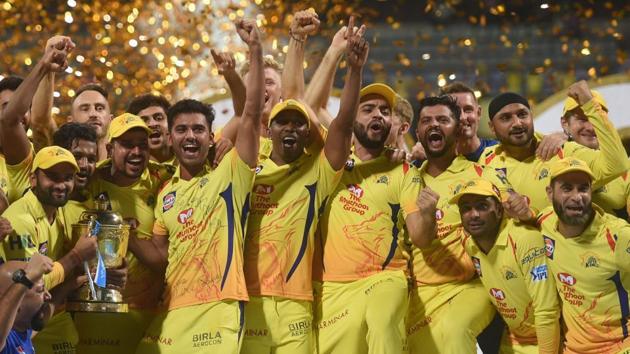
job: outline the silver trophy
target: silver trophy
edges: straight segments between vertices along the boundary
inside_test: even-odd
[[[110,289],[103,286],[98,286],[95,278],[102,276],[106,268],[119,268],[122,264],[127,252],[130,227],[123,220],[121,215],[108,209],[109,203],[106,197],[100,196],[96,201],[96,210],[88,210],[82,214],[78,223],[72,225],[72,239],[77,239],[85,234],[91,237],[97,237],[98,253],[96,258],[84,263],[84,267],[89,281],[70,296],[66,308],[69,312],[94,312],[123,313],[128,312],[128,304],[124,303],[122,295],[118,290]]]

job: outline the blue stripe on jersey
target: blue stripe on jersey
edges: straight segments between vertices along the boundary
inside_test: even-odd
[[[234,208],[232,196],[232,183],[230,183],[226,189],[219,195],[224,199],[226,206],[226,213],[228,224],[228,237],[227,258],[221,284],[221,290],[223,290],[231,265],[232,260],[233,256],[234,234]]]
[[[246,196],[244,205],[243,205],[240,223],[241,223],[241,229],[243,234],[243,238],[245,238],[246,233],[245,232],[247,217],[249,213],[250,209],[250,197],[251,193],[248,193]]]
[[[240,316],[239,317],[239,325],[238,340],[240,341],[241,336],[244,328],[245,314],[244,310],[245,308],[245,301],[239,301],[238,303]]]
[[[398,237],[399,231],[397,223],[398,219],[398,215],[400,210],[400,204],[394,204],[388,203],[392,211],[391,220],[393,224],[392,231],[392,241],[388,255],[385,261],[382,266],[382,270],[384,270],[394,257],[398,242]]]
[[[630,306],[628,298],[628,292],[623,286],[621,281],[620,272],[618,271],[611,277],[607,279],[610,280],[615,284],[616,289],[620,303],[621,313],[621,325],[624,338],[628,338],[628,318],[630,315]]]
[[[313,183],[315,184],[305,186],[305,187],[309,193],[309,198],[307,216],[303,236],[302,241],[298,255],[291,268],[286,278],[287,283],[299,265],[305,253],[308,243],[308,238],[309,232],[314,220],[315,214],[315,198],[317,187],[317,182]]]

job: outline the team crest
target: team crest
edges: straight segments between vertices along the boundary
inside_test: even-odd
[[[190,208],[180,212],[178,215],[178,221],[180,224],[184,224],[192,217],[194,210],[194,208]]]
[[[173,192],[166,194],[163,198],[163,209],[162,207],[163,212],[165,212],[171,209],[173,206],[175,202],[176,197],[176,193],[174,190]]]
[[[364,195],[364,192],[362,188],[357,184],[349,184],[351,185],[347,185],[348,190],[352,193],[355,197],[360,198]]]
[[[48,241],[42,242],[44,243],[39,244],[38,249],[38,253],[42,254],[43,255],[47,255],[48,251]]]
[[[541,180],[548,177],[549,172],[547,168],[543,168],[540,172],[538,178],[538,180]]]
[[[543,236],[543,238],[545,246],[545,251],[546,255],[549,259],[553,259],[554,255],[555,247],[555,240],[552,239],[546,236]]]
[[[503,291],[503,290],[496,288],[491,288],[490,291],[490,295],[494,297],[496,300],[501,301],[505,300],[505,294]]]
[[[476,274],[481,277],[482,275],[481,265],[480,262],[479,258],[475,257],[471,257],[475,270]]]
[[[354,159],[350,159],[346,161],[345,166],[345,170],[350,171],[354,168],[355,164],[355,160]]]
[[[506,267],[505,269],[504,267],[504,274],[505,280],[509,280],[517,278],[517,274],[510,268]]]
[[[380,176],[377,180],[377,184],[386,184],[386,186],[389,182],[388,176],[384,175],[382,176]]]
[[[581,256],[582,261],[585,267],[586,268],[599,267],[599,261],[595,254],[591,252],[589,252]]]
[[[204,178],[200,179],[199,183],[199,187],[202,188],[207,184],[208,180],[208,178],[206,177],[202,177]]]
[[[558,273],[558,280],[562,283],[571,286],[575,285],[577,281],[574,276],[571,275],[567,273],[561,272],[563,273]]]

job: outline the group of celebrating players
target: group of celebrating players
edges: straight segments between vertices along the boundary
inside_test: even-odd
[[[232,54],[211,52],[232,93],[235,115],[223,129],[212,131],[213,107],[190,98],[171,104],[163,97],[149,94],[135,98],[123,114],[113,118],[104,88],[90,83],[76,91],[67,123],[57,128],[51,115],[55,74],[65,71],[74,45],[69,37],[55,36],[48,41],[42,57],[24,80],[12,77],[0,81],[1,190],[0,353],[33,352],[32,336],[36,353],[476,353],[477,336],[499,315],[506,328],[485,340],[505,353],[630,353],[628,334],[630,274],[630,227],[627,222],[629,161],[616,128],[609,122],[605,100],[581,81],[569,87],[561,121],[564,132],[543,136],[535,132],[528,99],[514,93],[501,93],[489,105],[490,127],[497,141],[476,136],[481,110],[473,91],[460,82],[445,86],[441,95],[421,99],[415,134],[419,144],[407,154],[404,137],[414,116],[411,104],[382,82],[360,87],[369,49],[364,26],[355,25],[353,17],[336,34],[308,87],[304,86],[303,61],[306,39],[317,32],[320,20],[312,10],[295,13],[289,31],[289,48],[283,68],[264,53],[255,20],[237,20],[236,31],[249,48],[247,63],[238,74]],[[72,224],[101,197],[131,225],[128,256],[120,269],[107,269],[107,286],[122,291],[129,313],[68,313],[63,307],[68,295],[86,282],[82,262],[96,257],[96,238],[72,234]],[[343,56],[347,69],[338,115],[333,118],[326,108],[336,71]]]

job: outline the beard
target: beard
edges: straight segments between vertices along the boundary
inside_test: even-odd
[[[30,325],[31,329],[35,331],[41,331],[44,327],[46,323],[45,319],[46,315],[46,311],[47,313],[50,309],[50,305],[48,303],[44,303],[40,308],[34,315],[31,320]]]
[[[36,187],[34,190],[34,192],[38,198],[38,199],[43,205],[47,205],[55,207],[60,207],[65,206],[69,198],[69,192],[67,189],[62,196],[53,196],[53,189],[43,190]]]
[[[391,128],[391,125],[383,124],[383,130],[381,133],[380,138],[376,139],[369,138],[368,130],[367,126],[355,121],[353,126],[353,130],[355,137],[359,143],[363,146],[368,149],[380,149],[384,147],[386,141],[389,136]]]
[[[587,224],[591,219],[593,215],[594,211],[590,202],[584,206],[584,211],[582,215],[576,216],[571,216],[567,215],[563,207],[560,203],[553,199],[553,208],[559,219],[564,223],[571,226],[582,226]]]

